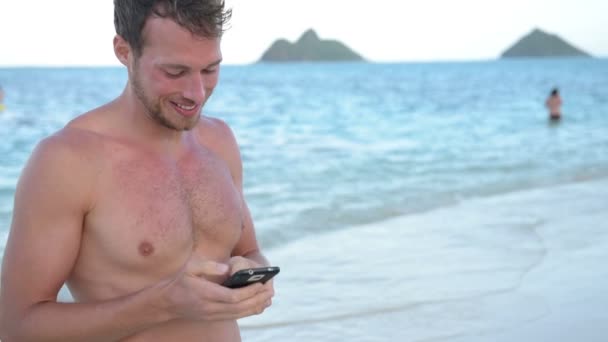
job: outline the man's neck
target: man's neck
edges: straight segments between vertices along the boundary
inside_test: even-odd
[[[181,131],[169,128],[163,125],[157,120],[150,116],[145,108],[138,99],[134,94],[128,94],[126,90],[115,102],[117,109],[116,113],[119,117],[119,121],[129,139],[164,154],[165,153],[176,155],[182,151],[190,134],[190,131]]]

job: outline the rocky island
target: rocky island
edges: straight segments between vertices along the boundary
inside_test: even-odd
[[[591,57],[591,55],[584,51],[575,47],[558,36],[556,35],[545,32],[539,29],[535,29],[523,37],[512,46],[502,53],[501,58],[535,57]]]
[[[298,62],[310,61],[314,62],[329,61],[364,61],[363,57],[358,54],[342,43],[335,40],[321,40],[313,29],[308,29],[294,44],[284,39],[280,39],[276,41],[265,51],[259,62]]]

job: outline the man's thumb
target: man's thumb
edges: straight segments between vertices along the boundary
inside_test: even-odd
[[[225,275],[229,270],[228,265],[210,260],[196,257],[192,257],[188,262],[186,269],[187,273],[197,277],[204,276],[218,276]]]

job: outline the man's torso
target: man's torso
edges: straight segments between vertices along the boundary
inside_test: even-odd
[[[90,152],[98,156],[98,163],[93,206],[83,221],[83,235],[78,259],[67,283],[76,301],[106,300],[132,293],[177,273],[193,253],[217,261],[226,262],[240,237],[242,226],[242,200],[226,162],[213,151],[213,146],[204,146],[193,134],[185,141],[186,149],[176,157],[153,151],[128,139],[95,133],[90,134]],[[167,340],[193,341],[216,340],[239,340],[236,322],[230,321],[211,323],[172,321],[133,337],[130,341]]]

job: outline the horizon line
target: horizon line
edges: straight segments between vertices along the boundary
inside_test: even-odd
[[[302,64],[338,64],[344,63],[379,64],[430,64],[434,63],[438,64],[449,63],[489,62],[496,61],[525,60],[538,60],[561,59],[608,59],[608,56],[593,56],[589,57],[577,56],[562,56],[540,57],[515,57],[503,58],[499,56],[494,58],[432,59],[393,60],[386,60],[378,61],[374,60],[346,61],[293,61],[271,62],[258,60],[253,62],[236,63],[226,62],[222,63],[222,66],[249,66],[258,64],[273,65]],[[95,64],[75,63],[73,64],[0,64],[0,69],[35,68],[120,68],[124,67],[121,63],[111,64]]]

